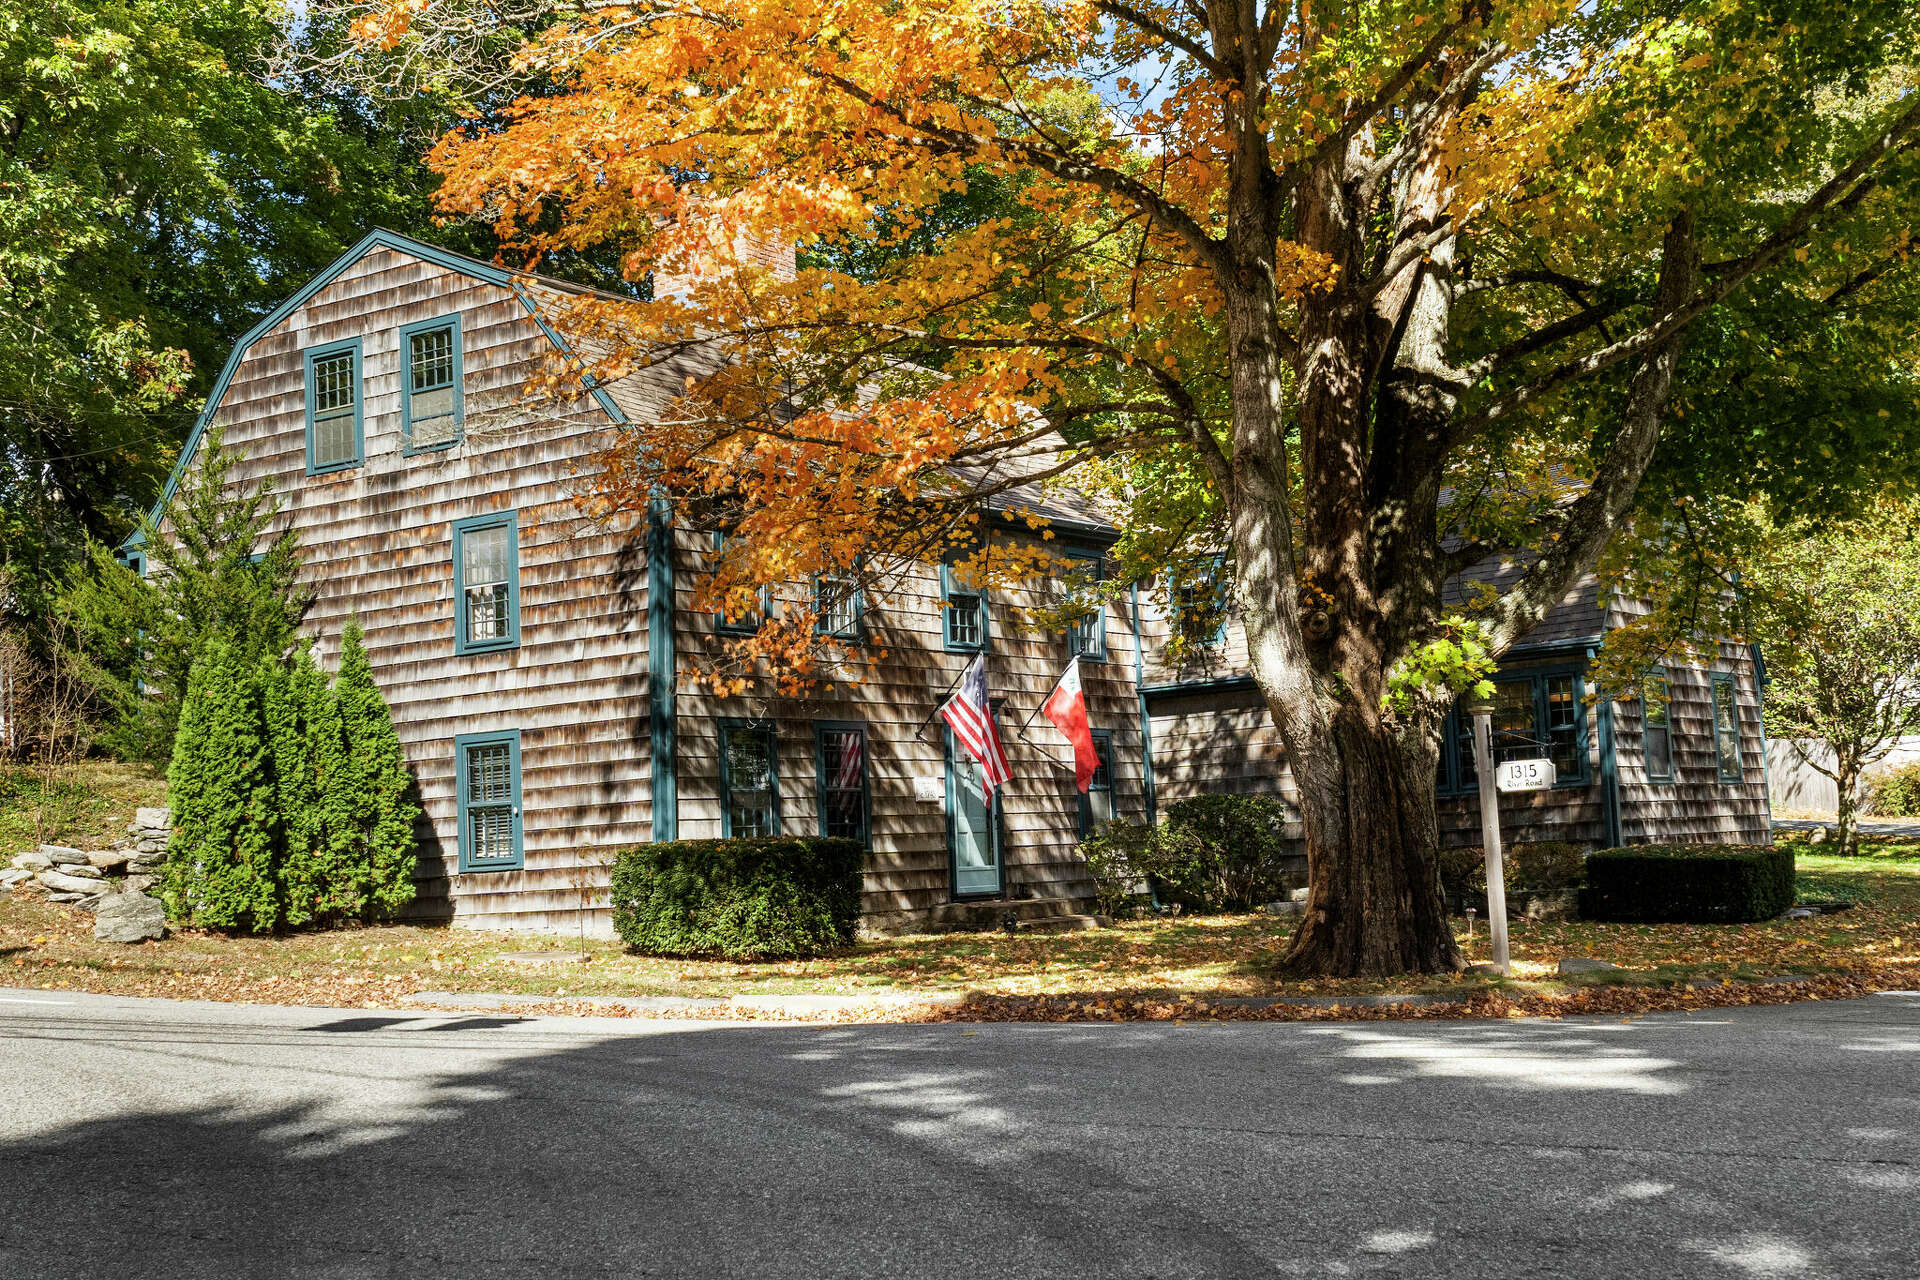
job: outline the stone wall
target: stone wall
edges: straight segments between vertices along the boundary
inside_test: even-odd
[[[92,851],[56,844],[44,844],[36,851],[16,855],[8,869],[0,872],[0,891],[11,892],[24,888],[36,889],[53,902],[69,904],[96,913],[96,937],[112,941],[133,942],[165,936],[164,910],[159,900],[148,892],[157,886],[165,863],[171,816],[165,809],[140,808],[121,841],[109,849]]]

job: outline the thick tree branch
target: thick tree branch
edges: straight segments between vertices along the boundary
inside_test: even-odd
[[[1187,34],[1177,31],[1123,0],[1093,0],[1095,10],[1133,26],[1192,57],[1211,74],[1219,78],[1230,78],[1229,73],[1209,49]]]

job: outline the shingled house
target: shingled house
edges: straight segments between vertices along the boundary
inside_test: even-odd
[[[869,924],[884,929],[1071,913],[1091,887],[1074,846],[1098,821],[1149,821],[1168,800],[1208,791],[1287,793],[1291,785],[1232,623],[1206,641],[1207,670],[1167,670],[1159,652],[1176,620],[1137,584],[1068,634],[1037,635],[1004,624],[1032,599],[970,593],[944,566],[926,565],[887,600],[843,600],[827,623],[869,656],[860,679],[804,699],[713,698],[685,677],[728,639],[725,622],[690,606],[697,579],[714,561],[714,539],[660,501],[648,517],[610,526],[582,519],[572,489],[580,465],[614,432],[646,430],[675,388],[673,374],[650,370],[595,389],[578,412],[524,401],[526,374],[568,340],[542,318],[542,301],[567,288],[376,230],[244,335],[225,364],[155,513],[157,517],[212,427],[237,456],[233,484],[271,480],[299,537],[315,601],[304,626],[330,662],[347,619],[356,615],[418,783],[423,810],[420,912],[474,927],[571,928],[611,852],[643,840],[803,831],[852,836],[873,849],[864,889]],[[1752,661],[1730,649],[1711,671],[1672,671],[1669,723],[1649,728],[1636,707],[1585,706],[1580,674],[1615,611],[1569,602],[1501,672],[1502,725],[1550,744],[1566,783],[1514,805],[1521,830],[1598,843],[1651,838],[1747,838],[1764,830],[1765,786]],[[978,798],[972,762],[954,748],[933,712],[960,672],[982,651],[1015,777],[990,815]],[[1118,531],[1074,499],[1016,488],[984,515],[994,538],[1032,538],[1027,513],[1046,516],[1057,548],[1100,566]],[[1034,711],[1071,655],[1078,654],[1103,766],[1086,798],[1074,789],[1068,744]],[[1448,838],[1472,839],[1471,773],[1451,736],[1439,783]],[[122,552],[137,569],[145,560],[137,536]],[[770,592],[770,609],[813,586]]]

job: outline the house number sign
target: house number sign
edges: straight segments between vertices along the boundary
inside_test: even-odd
[[[1503,793],[1536,791],[1550,789],[1556,783],[1556,769],[1552,761],[1545,759],[1524,759],[1499,762],[1496,782],[1497,790]]]

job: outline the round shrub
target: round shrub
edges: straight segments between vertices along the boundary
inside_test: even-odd
[[[615,931],[632,950],[646,954],[752,960],[806,958],[851,945],[860,914],[862,846],[851,840],[805,837],[762,838],[672,841],[635,847],[617,855],[611,875],[611,904]]]
[[[1095,909],[1100,914],[1115,918],[1130,918],[1151,900],[1150,880],[1160,872],[1161,845],[1155,829],[1144,825],[1117,822],[1109,824],[1079,845],[1078,852],[1085,862],[1095,885]]]
[[[1783,846],[1651,845],[1601,850],[1586,859],[1587,886],[1580,898],[1583,918],[1606,921],[1714,923],[1759,921],[1775,917],[1792,904],[1796,887],[1792,849]]]
[[[1161,899],[1195,912],[1248,912],[1286,895],[1288,873],[1298,862],[1285,844],[1286,809],[1279,800],[1263,796],[1203,795],[1169,805],[1158,838],[1159,846],[1150,875]]]
[[[1920,817],[1920,761],[1874,772],[1865,779],[1863,810],[1876,816],[1893,817]]]

